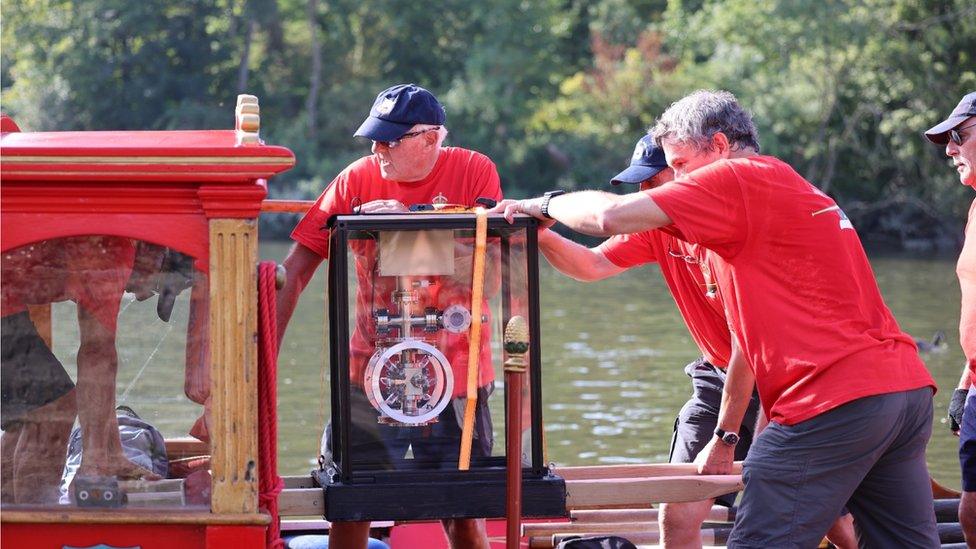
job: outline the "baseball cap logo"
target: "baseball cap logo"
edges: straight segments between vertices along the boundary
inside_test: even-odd
[[[642,158],[645,154],[646,150],[646,146],[644,142],[639,142],[636,147],[632,157],[632,162]]]
[[[377,112],[384,115],[388,114],[392,111],[394,107],[396,102],[394,98],[388,97],[377,107]]]

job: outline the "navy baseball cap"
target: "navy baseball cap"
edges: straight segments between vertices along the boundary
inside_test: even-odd
[[[947,144],[949,139],[948,132],[956,127],[971,116],[976,116],[976,92],[972,92],[965,95],[947,119],[925,132],[925,137],[932,142],[941,145]]]
[[[392,141],[399,138],[417,124],[443,125],[447,119],[444,109],[433,94],[421,87],[411,83],[393,86],[380,93],[374,102],[369,115],[353,136],[367,138],[374,141]]]
[[[646,135],[637,142],[632,158],[630,166],[611,179],[611,184],[627,183],[636,184],[641,183],[651,178],[668,166],[666,160],[664,151],[655,142],[651,135]]]

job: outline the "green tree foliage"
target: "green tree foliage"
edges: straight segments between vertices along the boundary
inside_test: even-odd
[[[940,150],[921,140],[920,132],[946,114],[963,94],[976,88],[976,9],[969,0],[601,0],[444,0],[435,4],[389,0],[26,0],[4,3],[0,67],[3,107],[26,129],[229,128],[235,95],[246,91],[261,97],[264,139],[291,147],[300,158],[296,168],[273,183],[273,195],[313,197],[351,160],[368,153],[368,143],[351,138],[377,91],[395,83],[415,82],[433,90],[448,108],[449,143],[480,149],[497,161],[508,196],[522,196],[553,188],[606,188],[605,181],[627,163],[634,142],[672,101],[697,88],[726,88],[755,114],[765,152],[782,157],[848,208],[862,231],[898,240],[938,239],[957,231],[968,200]]]

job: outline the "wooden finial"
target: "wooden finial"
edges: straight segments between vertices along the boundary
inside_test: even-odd
[[[235,128],[237,132],[237,145],[249,145],[261,143],[259,135],[260,125],[260,110],[257,96],[245,94],[240,94],[237,98],[237,104],[235,110]]]

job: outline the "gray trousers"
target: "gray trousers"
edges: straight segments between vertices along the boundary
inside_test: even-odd
[[[745,488],[728,546],[739,548],[816,548],[846,503],[854,517],[860,548],[931,548],[940,546],[934,513],[931,486],[925,458],[925,449],[931,433],[933,412],[931,388],[927,388],[877,395],[856,400],[800,423],[789,426],[771,422],[754,443],[744,463],[743,473]]]

